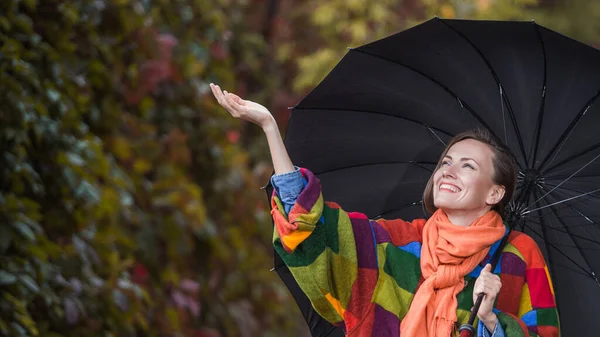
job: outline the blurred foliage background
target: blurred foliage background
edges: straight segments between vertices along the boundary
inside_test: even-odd
[[[259,128],[234,120],[213,100],[207,83],[214,82],[249,99],[259,101],[271,109],[284,133],[289,113],[287,107],[294,105],[331,70],[348,49],[413,26],[436,15],[447,18],[532,20],[596,47],[600,46],[600,2],[593,0],[236,0],[4,0],[0,2],[0,334],[4,336],[185,336],[208,337],[235,336],[307,336],[307,328],[287,290],[272,271],[271,225],[266,197],[260,187],[268,182],[272,169],[266,145]]]

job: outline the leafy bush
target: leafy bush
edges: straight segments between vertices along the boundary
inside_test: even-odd
[[[220,336],[277,336],[294,327],[287,291],[270,270],[272,251],[269,244],[270,223],[264,197],[259,185],[271,173],[251,163],[239,144],[239,126],[209,98],[207,77],[233,87],[235,64],[226,17],[233,9],[210,1],[4,0],[0,5],[0,100],[0,167],[2,171],[0,202],[0,333],[10,336]],[[247,29],[236,41],[261,40],[258,35]],[[251,47],[260,50],[260,42]]]

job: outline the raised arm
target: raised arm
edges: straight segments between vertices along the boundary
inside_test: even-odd
[[[392,268],[385,258],[387,249],[399,256],[414,256],[409,252],[400,252],[398,247],[420,241],[423,220],[418,225],[400,220],[388,221],[372,221],[364,214],[344,211],[337,203],[324,201],[319,179],[307,169],[301,168],[297,173],[285,148],[273,117],[266,108],[259,104],[244,100],[211,84],[211,88],[219,103],[235,117],[255,123],[263,129],[268,141],[276,175],[273,181],[278,193],[277,184],[286,185],[286,193],[274,194],[271,203],[274,222],[273,245],[316,310],[323,318],[341,327],[348,333],[362,335],[371,329],[373,321],[365,318],[374,312],[376,297],[380,296],[379,302],[386,302],[390,294],[395,294],[396,281],[387,276],[379,294],[375,293],[380,274],[385,273],[385,268]],[[412,269],[408,273],[414,276],[414,282],[403,282],[411,286],[403,292],[412,293],[416,287],[420,273],[418,258],[405,257],[412,262],[406,269]],[[409,305],[409,300],[394,305],[394,315],[405,314]],[[399,273],[393,273],[396,278]]]
[[[274,168],[276,174],[282,174],[294,171],[295,169],[285,147],[276,122],[269,110],[260,104],[252,101],[245,100],[236,95],[223,90],[217,85],[211,83],[210,86],[213,93],[220,105],[227,109],[233,117],[254,123],[262,128],[267,139]]]

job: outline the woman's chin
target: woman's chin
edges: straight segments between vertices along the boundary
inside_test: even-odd
[[[434,205],[437,209],[441,209],[445,211],[449,210],[454,209],[453,205],[456,203],[444,198],[439,198],[435,200],[434,201]]]

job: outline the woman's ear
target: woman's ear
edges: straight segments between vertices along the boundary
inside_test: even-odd
[[[505,187],[500,185],[494,185],[490,191],[486,200],[486,204],[492,206],[498,204],[503,198],[505,194]]]

